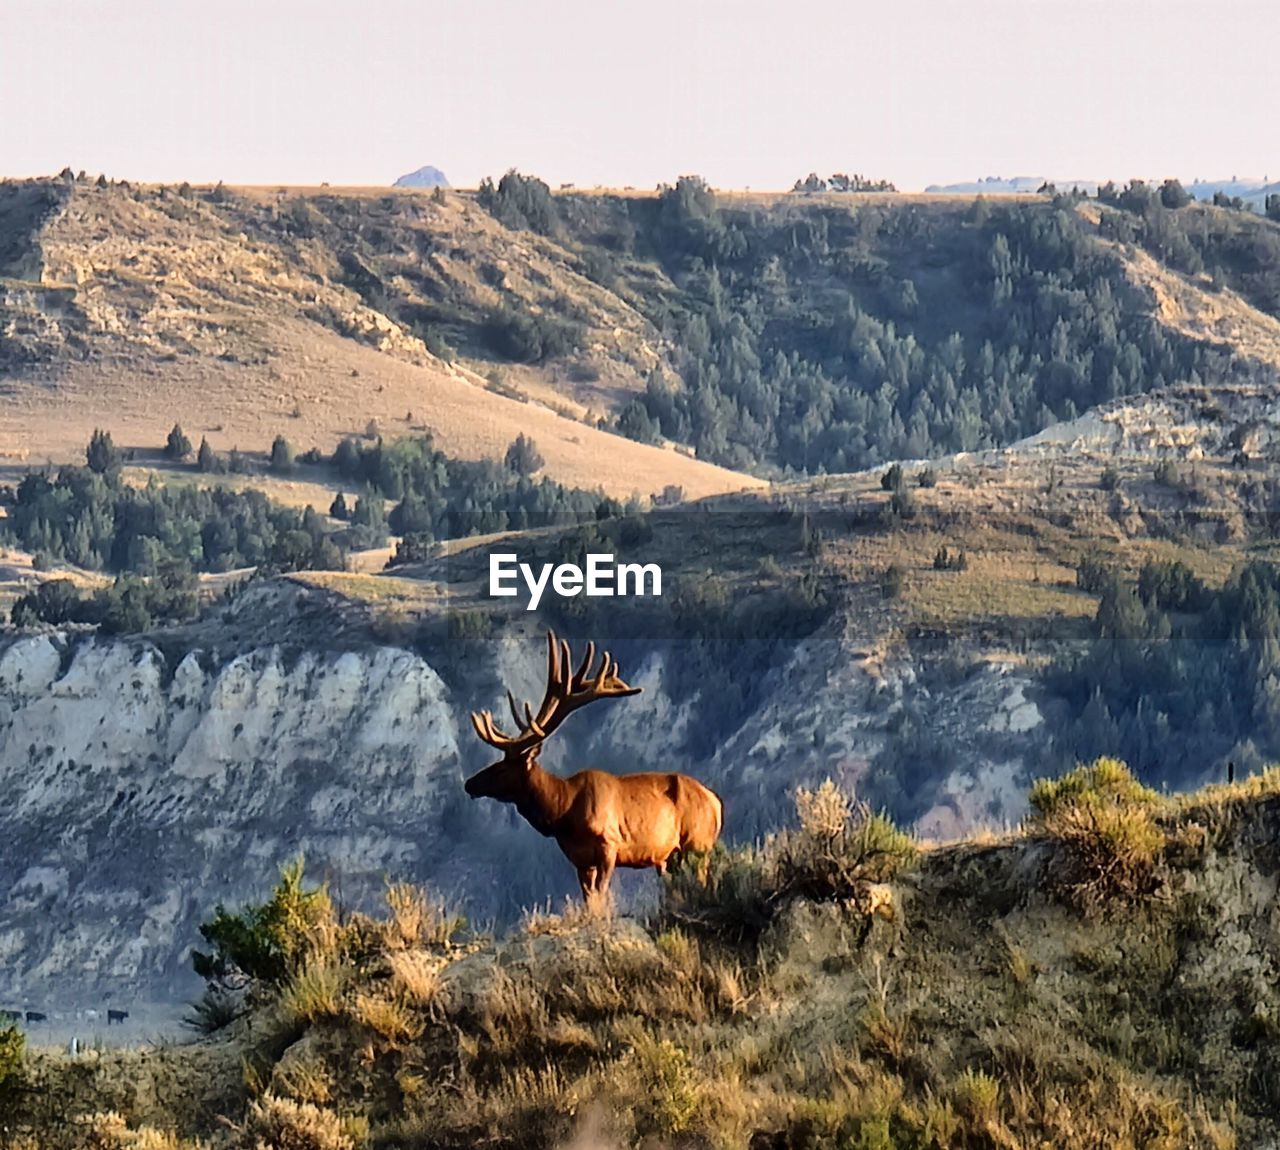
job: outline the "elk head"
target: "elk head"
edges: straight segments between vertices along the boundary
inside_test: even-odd
[[[466,793],[473,798],[489,797],[505,802],[516,802],[527,790],[529,776],[535,771],[542,744],[574,710],[598,699],[639,694],[642,688],[628,686],[618,675],[618,665],[606,650],[594,674],[596,647],[591,641],[578,669],[573,671],[569,644],[558,639],[553,630],[548,632],[547,684],[543,700],[535,715],[527,702],[520,706],[511,692],[507,692],[510,711],[517,730],[515,735],[506,735],[496,727],[492,712],[471,713],[472,724],[482,740],[502,753],[502,758],[471,777],[465,783]]]

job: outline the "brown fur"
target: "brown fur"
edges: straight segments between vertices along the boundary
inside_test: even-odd
[[[536,720],[526,708],[524,724],[512,699],[512,712],[523,731],[513,739],[494,729],[491,714],[472,716],[477,731],[485,741],[504,750],[504,758],[467,779],[465,790],[472,798],[487,797],[515,804],[521,815],[544,836],[553,837],[576,869],[585,901],[591,902],[606,895],[615,867],[654,868],[663,874],[674,853],[708,853],[722,830],[723,814],[721,799],[696,779],[677,773],[640,773],[623,776],[589,769],[564,778],[550,774],[537,763],[542,743],[571,709],[601,697],[639,693],[620,680],[607,652],[596,678],[586,678],[594,657],[593,645],[576,676],[568,677],[569,660],[567,644],[562,651],[553,633],[549,635],[548,692]]]

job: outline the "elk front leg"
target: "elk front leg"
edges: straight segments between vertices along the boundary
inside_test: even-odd
[[[617,852],[615,847],[602,843],[599,848],[592,866],[580,868],[579,877],[583,892],[584,902],[592,912],[603,909],[606,903],[612,874],[616,866]]]
[[[605,844],[602,849],[601,856],[598,864],[597,893],[601,898],[607,896],[612,876],[616,867],[617,857],[617,848],[611,844]]]

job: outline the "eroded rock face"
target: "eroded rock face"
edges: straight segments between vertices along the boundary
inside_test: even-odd
[[[332,655],[311,651],[290,659],[279,647],[266,647],[217,666],[193,649],[170,669],[160,651],[149,644],[87,640],[70,649],[65,635],[23,638],[0,655],[0,956],[0,1000],[42,1003],[52,983],[67,1000],[93,1001],[103,984],[158,990],[186,982],[188,948],[214,904],[260,897],[280,861],[300,852],[329,864],[351,898],[381,887],[384,875],[424,877],[444,792],[456,788],[460,773],[455,715],[438,674],[422,660],[395,647]]]
[[[510,808],[465,799],[461,780],[494,756],[471,733],[466,714],[473,708],[505,709],[503,687],[536,701],[544,688],[545,650],[532,629],[504,628],[456,694],[424,658],[402,649],[337,637],[338,615],[269,584],[232,602],[221,622],[178,644],[58,634],[22,636],[0,651],[0,1007],[72,1012],[114,1003],[189,999],[198,988],[190,971],[190,950],[217,903],[237,907],[264,898],[282,862],[303,852],[312,878],[328,877],[334,897],[347,908],[374,907],[388,879],[424,883],[470,900],[465,913],[482,920],[569,895],[577,883],[557,848],[520,821]],[[584,768],[687,771],[713,786],[725,799],[730,842],[764,835],[791,818],[790,790],[831,776],[859,791],[876,756],[893,744],[895,715],[909,706],[947,737],[948,761],[926,764],[940,801],[919,823],[925,834],[961,833],[976,822],[1020,817],[1026,765],[1039,721],[1020,668],[990,667],[947,691],[928,689],[908,657],[870,657],[837,637],[803,641],[763,685],[761,696],[706,758],[693,758],[686,736],[701,717],[695,698],[669,695],[664,651],[658,647],[626,670],[643,694],[570,727],[547,747],[544,764],[563,775]],[[633,896],[653,897],[652,876],[626,874]]]

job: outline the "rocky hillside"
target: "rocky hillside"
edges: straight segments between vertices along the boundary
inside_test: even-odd
[[[513,625],[461,670],[442,648],[435,657],[359,635],[337,640],[329,629],[335,608],[314,590],[288,583],[262,585],[192,634],[121,640],[54,632],[12,640],[0,656],[0,779],[13,800],[3,809],[4,953],[0,1003],[50,1012],[71,1028],[77,1012],[120,1000],[144,1011],[191,994],[189,949],[216,902],[240,903],[255,891],[262,869],[300,853],[355,907],[376,898],[388,874],[449,890],[482,920],[570,892],[573,873],[557,852],[506,811],[465,809],[461,778],[489,760],[465,718],[471,708],[497,705],[503,683],[535,699],[541,690],[542,654],[535,625]],[[784,651],[756,712],[725,730],[720,748],[705,761],[686,744],[696,709],[664,682],[662,644],[627,673],[646,693],[632,705],[601,716],[590,737],[549,749],[551,765],[590,762],[623,770],[662,764],[694,771],[721,789],[737,812],[730,835],[741,840],[772,825],[766,811],[795,781],[830,771],[855,780],[884,745],[887,712],[916,694],[909,657],[868,664],[845,655],[837,631]],[[950,828],[988,817],[1017,817],[1021,804],[1018,758],[1002,764],[956,763],[956,778],[925,825]],[[987,667],[943,708],[953,723],[984,721],[1006,730],[1014,752],[1040,717],[1023,695],[1029,683],[1012,665]],[[823,744],[796,756],[794,732],[822,728]],[[518,858],[522,869],[517,882],[503,873]],[[653,884],[635,882],[631,891],[642,896]]]

